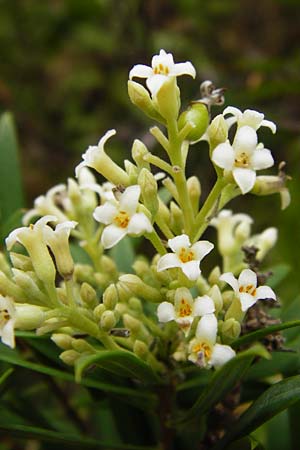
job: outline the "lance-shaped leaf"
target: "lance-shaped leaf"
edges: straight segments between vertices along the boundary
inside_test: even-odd
[[[206,413],[217,403],[234,387],[236,383],[240,381],[255,357],[260,356],[265,358],[269,358],[269,354],[263,346],[257,345],[239,354],[218,370],[217,370],[212,379],[190,410],[181,417],[173,421],[172,425],[182,424],[193,420],[198,417]]]
[[[159,377],[152,369],[149,365],[131,353],[117,350],[118,351],[102,351],[92,355],[83,356],[78,359],[75,365],[75,378],[77,382],[81,382],[83,371],[89,367],[95,364],[119,376],[130,378],[137,379],[145,383],[155,384],[159,384],[161,381]]]
[[[299,375],[283,380],[272,386],[263,393],[239,419],[238,421],[224,437],[217,444],[212,450],[222,450],[232,441],[243,437],[251,433],[264,423],[280,412],[299,401],[300,391],[300,375]]]

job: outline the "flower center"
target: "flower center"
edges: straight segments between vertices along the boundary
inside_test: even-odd
[[[153,69],[154,74],[169,75],[169,67],[162,64],[162,63],[158,63]]]
[[[205,359],[210,359],[212,352],[211,346],[208,344],[204,342],[199,342],[195,344],[192,349],[192,352],[197,354],[201,353],[204,355]]]
[[[181,248],[178,256],[182,263],[186,263],[191,261],[195,259],[193,251],[189,249],[182,247],[184,248]]]
[[[9,313],[7,309],[0,309],[0,325],[3,326],[7,323],[10,319],[11,318]]]
[[[182,317],[190,316],[192,313],[192,308],[189,303],[188,303],[186,299],[182,298],[180,302],[179,311],[179,317],[184,318]]]
[[[238,167],[243,168],[247,168],[249,165],[249,156],[244,152],[243,152],[238,155],[236,155],[235,162],[235,166]]]
[[[130,218],[127,212],[125,211],[119,211],[117,215],[115,216],[113,220],[114,224],[121,228],[127,228]]]
[[[256,287],[250,284],[251,285],[241,286],[239,288],[239,292],[242,293],[247,293],[253,296],[257,295],[256,294]]]

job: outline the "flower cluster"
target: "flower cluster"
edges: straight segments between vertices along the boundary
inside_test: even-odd
[[[239,337],[246,312],[258,301],[277,298],[269,286],[260,286],[256,267],[248,268],[242,248],[256,248],[256,261],[260,262],[277,241],[277,229],[269,228],[259,234],[251,235],[252,218],[244,213],[235,214],[223,207],[238,195],[249,193],[260,195],[287,192],[282,175],[256,177],[256,171],[271,167],[274,163],[271,153],[258,139],[257,132],[262,127],[268,127],[275,134],[276,124],[265,119],[263,114],[250,110],[242,111],[229,106],[211,121],[210,108],[223,98],[223,90],[207,89],[212,84],[205,81],[204,97],[188,106],[187,110],[180,112],[181,102],[177,78],[182,75],[197,76],[191,62],[175,63],[172,55],[162,50],[152,60],[151,66],[135,65],[129,73],[128,91],[132,102],[146,114],[165,127],[166,133],[156,126],[150,130],[167,155],[165,159],[150,152],[142,142],[135,140],[132,147],[132,161],[124,160],[124,167],[119,167],[110,157],[105,148],[116,130],[109,130],[96,145],[88,148],[75,170],[76,178],[52,188],[46,195],[37,198],[32,209],[25,214],[23,227],[13,230],[6,239],[10,262],[0,259],[0,332],[3,343],[13,347],[15,343],[14,329],[35,330],[39,334],[50,333],[52,339],[62,350],[60,357],[67,364],[75,365],[88,355],[93,355],[106,349],[130,351],[158,372],[166,372],[166,352],[175,364],[191,362],[202,368],[218,368],[235,356],[231,343]],[[212,164],[216,172],[216,183],[205,200],[201,199],[201,183],[197,175],[186,177],[186,162],[189,146],[200,139],[207,139]],[[209,224],[217,229],[217,246],[206,240],[203,236]],[[212,261],[217,248],[222,260],[209,274],[205,265],[206,257]],[[149,242],[147,254],[135,255],[135,248],[141,249],[141,236]],[[228,130],[236,126],[232,142],[228,137]],[[146,79],[146,87],[133,79]],[[106,179],[102,184],[97,181],[98,174]],[[159,174],[152,174],[152,165]]]

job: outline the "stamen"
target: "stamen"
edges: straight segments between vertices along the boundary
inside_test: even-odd
[[[189,250],[183,247],[184,248],[181,248],[178,256],[182,263],[184,263],[189,262],[194,260],[195,258],[194,254],[192,250]]]
[[[113,221],[118,227],[123,228],[127,228],[130,218],[127,212],[125,211],[119,211],[119,213],[114,217]]]

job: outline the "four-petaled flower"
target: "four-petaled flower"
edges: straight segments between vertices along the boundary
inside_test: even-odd
[[[212,154],[212,161],[218,166],[226,171],[231,171],[234,179],[243,194],[247,193],[253,188],[256,178],[256,170],[261,170],[271,167],[274,163],[270,150],[263,147],[263,144],[258,144],[256,131],[252,127],[245,125],[237,130],[232,146],[229,141],[229,140],[216,146]]]
[[[229,106],[223,111],[223,115],[231,114],[232,117],[225,119],[229,128],[232,125],[237,122],[237,126],[240,127],[245,126],[249,126],[255,130],[255,131],[261,127],[268,127],[274,134],[276,131],[276,125],[274,122],[264,119],[264,114],[254,110],[248,109],[243,112],[235,107]]]
[[[240,301],[241,309],[244,313],[252,306],[260,299],[272,299],[276,300],[276,296],[274,292],[270,287],[266,286],[261,286],[257,287],[257,276],[255,272],[249,269],[244,269],[240,274],[237,280],[231,272],[224,273],[220,276],[220,280],[224,281],[230,285],[233,289],[237,297]]]
[[[101,238],[101,242],[104,248],[108,249],[116,245],[126,234],[137,236],[146,232],[150,233],[153,229],[149,219],[147,218],[145,214],[136,212],[138,207],[138,203],[141,191],[138,185],[128,186],[120,196],[119,202],[108,202],[96,208],[93,215],[96,221],[107,225],[104,229]]]
[[[3,343],[13,348],[15,347],[15,343],[14,328],[16,317],[16,312],[14,304],[12,300],[7,297],[0,296],[0,336]]]
[[[209,368],[213,367],[217,368],[223,365],[235,356],[235,351],[229,346],[216,343],[218,327],[217,319],[214,314],[205,314],[200,320],[197,326],[195,337],[190,342],[188,352],[189,354],[188,359],[202,368]]]
[[[158,55],[154,55],[152,59],[151,65],[152,67],[140,64],[134,66],[131,70],[129,74],[129,78],[130,80],[135,77],[142,78],[146,78],[146,83],[152,95],[155,95],[159,90],[168,77],[175,77],[183,75],[189,75],[195,78],[196,74],[195,68],[189,61],[182,63],[174,63],[173,55],[171,53],[167,53],[162,49]]]
[[[189,332],[193,321],[195,317],[202,316],[206,314],[213,313],[215,310],[215,306],[213,300],[209,296],[205,295],[201,297],[199,295],[194,301],[190,292],[187,288],[184,287],[176,289],[175,296],[174,306],[172,303],[165,301],[158,306],[157,313],[159,322],[163,323],[175,320],[179,326],[187,336]]]
[[[214,245],[208,241],[199,241],[192,245],[189,238],[185,233],[168,240],[168,245],[174,253],[169,253],[161,257],[158,262],[157,267],[158,272],[171,268],[179,267],[189,280],[196,280],[199,276],[201,272],[200,269],[200,261],[213,249]]]

